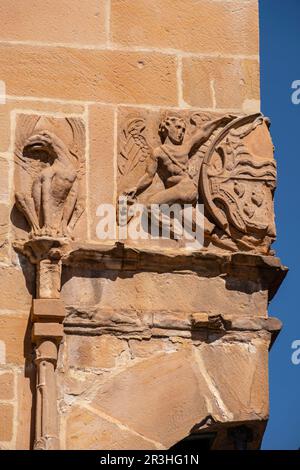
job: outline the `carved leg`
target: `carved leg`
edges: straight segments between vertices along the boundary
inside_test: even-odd
[[[36,213],[34,205],[33,200],[24,194],[22,193],[16,193],[16,202],[18,207],[24,214],[31,228],[34,233],[38,233],[40,229],[39,224],[38,218]]]
[[[63,235],[67,236],[69,235],[71,230],[68,227],[69,221],[70,223],[72,216],[76,214],[74,214],[74,210],[76,210],[76,206],[78,194],[78,183],[76,179],[68,195],[67,199],[65,203],[63,212],[62,217],[62,231]]]
[[[42,198],[41,191],[41,178],[39,177],[33,182],[32,191],[32,196],[34,203],[35,211],[37,215],[38,221],[39,219],[39,224],[42,224],[43,222],[41,219],[41,196]]]
[[[52,219],[53,214],[51,213],[50,200],[51,185],[52,177],[51,173],[47,174],[49,175],[44,175],[43,181],[42,184],[42,197],[43,219],[43,231],[45,235],[51,236],[55,235],[57,235],[52,233],[52,229],[51,225]]]
[[[84,211],[85,205],[83,199],[78,199],[79,189],[79,185],[77,180],[76,180],[69,194],[65,207],[64,206],[63,220],[62,222],[64,233],[68,235],[73,231],[77,222],[81,216]]]
[[[192,180],[188,178],[183,180],[175,185],[167,189],[162,190],[151,196],[147,202],[149,204],[164,204],[183,203],[190,204],[196,202],[198,195],[198,191]]]

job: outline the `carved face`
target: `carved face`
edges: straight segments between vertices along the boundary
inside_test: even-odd
[[[168,136],[171,142],[176,145],[181,145],[183,141],[185,133],[186,127],[184,120],[175,116],[170,116],[164,121],[163,126],[165,130],[166,136]]]

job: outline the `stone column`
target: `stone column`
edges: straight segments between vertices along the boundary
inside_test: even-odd
[[[37,299],[33,299],[32,318],[33,324],[32,339],[36,346],[36,355],[35,362],[37,370],[36,389],[36,403],[35,434],[34,449],[39,450],[56,450],[60,448],[57,406],[56,375],[55,371],[57,363],[59,345],[63,337],[63,327],[62,323],[65,313],[64,304],[59,298],[61,279],[61,259],[55,259],[53,260],[46,258],[40,260],[37,266]]]

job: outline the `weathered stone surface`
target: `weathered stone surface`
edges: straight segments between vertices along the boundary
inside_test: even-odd
[[[198,312],[217,313],[232,313],[244,315],[264,316],[267,308],[267,294],[258,283],[250,282],[247,287],[237,280],[217,277],[209,278],[201,277],[191,273],[180,274],[176,273],[154,273],[138,272],[134,274],[123,272],[121,277],[112,271],[98,273],[94,271],[92,280],[71,269],[69,273],[77,276],[66,281],[62,289],[62,297],[67,305],[81,307],[95,305],[104,310],[106,309],[110,312],[123,310],[139,312],[140,318],[149,313],[167,312],[178,315],[178,319],[184,318],[187,313]],[[98,316],[101,320],[101,309]]]
[[[0,279],[2,288],[1,301],[1,310],[14,310],[18,312],[29,312],[32,300],[31,295],[34,287],[34,270],[27,262],[22,266],[24,274],[20,268],[14,267],[0,267]]]
[[[200,58],[190,57],[183,59],[183,98],[186,103],[193,106],[206,107],[211,107],[215,105],[217,108],[232,109],[236,109],[246,112],[255,112],[259,111],[259,64],[257,60],[248,59]],[[206,90],[211,90],[211,94],[209,97]]]
[[[59,301],[60,296],[61,284],[61,280],[62,266],[60,260],[55,260],[43,259],[38,263],[37,268],[37,286],[36,293],[38,298],[50,301],[55,300]],[[36,239],[37,244],[40,242]]]
[[[63,302],[59,299],[33,299],[32,317],[34,321],[55,321],[62,322],[64,318],[65,314],[65,310]]]
[[[148,340],[129,340],[129,346],[131,354],[133,359],[138,358],[146,358],[151,356],[155,354],[164,353],[168,353],[175,352],[177,349],[176,345],[167,339],[164,340],[155,338],[152,338]]]
[[[113,204],[115,197],[115,166],[114,143],[114,127],[115,113],[112,108],[98,105],[91,105],[89,112],[89,118],[90,130],[89,134],[90,142],[90,151],[88,171],[89,187],[89,192],[88,207],[90,218],[90,235],[92,240],[98,241],[96,230],[99,218],[97,214],[97,209],[100,204]]]
[[[72,335],[67,337],[68,361],[69,366],[77,368],[110,368],[114,367],[117,359],[128,347],[126,341],[107,335],[90,337],[92,336],[74,336]]]
[[[0,341],[4,343],[2,362],[5,364],[24,364],[25,357],[32,353],[28,331],[28,315],[24,316],[8,314],[0,314]]]
[[[177,105],[176,64],[176,59],[171,56],[157,53],[139,52],[126,52],[114,50],[89,50],[64,48],[0,45],[0,67],[3,72],[2,77],[6,84],[7,93],[11,95],[25,95],[39,97],[47,96],[51,98],[92,101],[104,101],[108,103],[136,103],[162,105]]]
[[[256,54],[258,47],[258,21],[257,2],[238,1],[186,0],[183,5],[181,0],[166,0],[162,2],[158,0],[144,0],[136,2],[130,0],[112,1],[112,11],[111,15],[113,40],[118,43],[129,45],[173,49],[178,49],[186,51],[203,53]]]
[[[9,165],[8,158],[0,155],[0,203],[3,204],[7,204],[9,201],[9,187],[8,183],[9,177]]]
[[[16,429],[17,433],[16,440],[16,450],[27,450],[32,448],[33,437],[34,435],[35,395],[34,391],[36,378],[36,369],[33,362],[28,362],[23,371],[19,372],[17,376],[17,394],[18,408],[17,425]]]
[[[11,440],[13,436],[13,412],[14,410],[13,405],[9,404],[0,403],[0,413],[1,417],[0,424],[0,441],[11,441]]]
[[[46,102],[34,100],[16,99],[7,96],[5,103],[1,104],[0,109],[0,151],[7,151],[11,143],[11,127],[15,125],[14,111],[22,112],[29,110],[35,113],[55,113],[63,115],[78,114],[82,114],[84,111],[84,107],[79,105],[65,103],[46,101]]]
[[[9,235],[8,236],[9,230],[9,206],[5,204],[0,204],[0,260],[3,261],[7,260],[9,257],[9,245],[8,241]]]
[[[92,417],[86,418],[92,412],[100,434],[106,429],[107,422],[116,424],[120,430],[128,431],[137,437],[137,447],[141,445],[139,437],[147,440],[149,449],[163,447],[167,448],[186,436],[192,430],[203,426],[208,416],[214,423],[265,421],[268,416],[268,391],[266,387],[268,338],[249,334],[233,334],[228,338],[211,339],[209,343],[202,342],[195,348],[190,341],[179,340],[171,342],[164,340],[137,341],[130,340],[131,359],[127,358],[117,373],[110,377],[96,379],[91,389],[90,382],[85,382],[83,409],[79,411],[77,407],[82,405],[77,401],[67,416],[68,447],[76,448],[80,425],[87,426],[85,435],[91,435]],[[98,442],[101,448],[114,448],[119,445],[121,449],[128,448],[128,442],[123,442],[123,433],[117,431],[116,436],[96,442],[90,436],[88,440],[93,449]],[[83,389],[74,395],[82,395]]]
[[[50,338],[54,340],[61,340],[63,336],[63,327],[61,324],[57,323],[34,323],[32,333],[32,338],[34,342],[38,341],[45,338]]]
[[[180,352],[157,354],[132,366],[106,382],[99,390],[93,401],[92,406],[122,423],[148,439],[168,447],[189,434],[192,427],[208,413],[206,400],[209,400],[209,390],[190,353],[182,351]],[[216,410],[212,398],[211,403],[212,409]],[[122,402],[122,407],[117,405]],[[151,448],[155,448],[152,444]]]
[[[205,368],[206,372],[211,377],[212,391],[219,395],[226,408],[231,414],[231,419],[239,421],[259,418],[260,419],[267,419],[268,415],[268,392],[267,381],[268,373],[267,364],[268,349],[269,341],[262,339],[253,337],[245,342],[239,341],[233,342],[224,340],[208,344],[201,344],[196,353],[196,360],[200,361],[200,365]]]
[[[0,15],[2,19],[2,26],[0,36],[0,40],[38,41],[59,43],[100,44],[104,42],[106,38],[105,13],[105,0],[89,0],[87,3],[80,0],[45,0],[42,2],[35,0],[26,0],[26,6],[22,0],[17,0],[12,3],[8,0],[2,0],[0,7]]]
[[[96,410],[87,409],[83,407],[74,407],[67,421],[67,450],[119,450],[130,449],[134,450],[138,449],[145,450],[149,449],[153,443],[121,423],[108,417]],[[161,448],[158,446],[155,448]]]
[[[2,371],[0,371],[0,400],[14,399],[14,377],[13,372],[9,371],[8,372]]]

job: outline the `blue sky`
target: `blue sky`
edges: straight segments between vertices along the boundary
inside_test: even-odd
[[[269,315],[279,317],[283,322],[283,328],[270,353],[270,418],[262,445],[262,449],[298,449],[300,445],[300,365],[294,365],[291,360],[292,350],[291,345],[294,340],[300,340],[300,196],[300,104],[296,105],[291,102],[292,89],[291,85],[294,80],[300,80],[300,0],[260,0],[260,44],[262,112],[271,118],[271,132],[275,148],[275,155],[278,167],[278,185],[275,197],[275,205],[277,232],[277,240],[274,247],[283,264],[287,265],[290,270],[284,282],[269,307]]]

